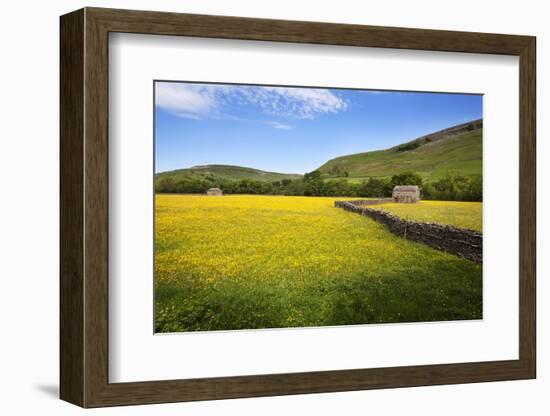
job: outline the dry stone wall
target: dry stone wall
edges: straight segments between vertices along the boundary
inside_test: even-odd
[[[454,254],[477,263],[482,263],[482,233],[471,230],[463,229],[452,226],[404,220],[390,213],[376,209],[367,207],[374,204],[369,202],[375,200],[360,200],[358,201],[336,201],[334,206],[345,210],[367,216],[387,226],[390,231],[399,236],[413,241],[420,242],[437,249]],[[391,202],[391,198],[390,201],[378,200],[383,202],[377,203]]]
[[[380,205],[378,204],[389,203],[394,202],[393,198],[381,198],[377,199],[358,200],[348,201],[336,201],[339,202],[349,202],[357,206]]]

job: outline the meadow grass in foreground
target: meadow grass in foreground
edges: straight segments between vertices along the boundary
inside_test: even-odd
[[[420,201],[419,203],[411,204],[393,203],[371,206],[371,208],[381,209],[407,220],[436,223],[455,226],[456,227],[469,229],[482,232],[482,202],[476,202],[435,201]]]
[[[156,332],[163,332],[270,328],[401,322],[477,319],[482,317],[482,273],[480,265],[395,236],[382,225],[368,218],[334,208],[335,197],[236,196],[210,197],[199,195],[156,195],[155,285],[156,293]]]

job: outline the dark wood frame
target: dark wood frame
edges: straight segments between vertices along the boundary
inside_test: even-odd
[[[61,39],[60,63],[61,67],[60,120],[61,138],[60,313],[60,395],[62,399],[83,407],[91,407],[342,391],[536,378],[535,278],[536,184],[535,170],[536,42],[534,37],[522,36],[367,26],[124,10],[85,8],[63,16],[60,21]],[[511,55],[520,56],[520,127],[519,131],[520,181],[519,353],[518,360],[331,371],[128,383],[109,383],[108,375],[108,37],[109,32],[117,32],[340,45]]]

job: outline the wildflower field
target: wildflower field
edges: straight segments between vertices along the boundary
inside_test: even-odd
[[[397,237],[373,220],[334,208],[336,198],[318,197],[239,195],[217,197],[163,194],[156,196],[155,241],[155,262],[156,332],[167,332],[297,327],[378,323],[478,319],[482,317],[482,275],[481,266],[455,256]],[[454,203],[457,212],[455,221],[475,229],[476,223],[470,225],[460,203],[445,202],[444,218],[452,216]],[[426,207],[435,220],[439,211],[424,203],[419,207]],[[481,211],[473,209],[471,216],[478,216],[481,228]]]
[[[420,201],[419,203],[413,204],[405,204],[393,203],[371,206],[371,208],[377,208],[391,213],[405,219],[416,221],[435,223],[456,226],[456,227],[469,229],[482,232],[482,202],[476,202],[435,201]]]

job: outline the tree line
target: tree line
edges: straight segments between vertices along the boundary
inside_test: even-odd
[[[222,189],[225,194],[255,194],[305,196],[390,197],[394,186],[401,185],[418,185],[421,191],[421,198],[429,200],[476,201],[482,201],[482,179],[481,175],[471,176],[464,176],[450,172],[442,179],[432,182],[424,182],[421,176],[414,172],[406,172],[394,175],[390,178],[370,178],[354,184],[345,178],[324,180],[319,171],[313,171],[298,179],[286,179],[270,182],[247,179],[235,180],[219,178],[213,176],[197,177],[191,177],[177,180],[169,176],[162,176],[155,181],[155,192],[161,193],[204,194],[210,188],[216,187]]]

